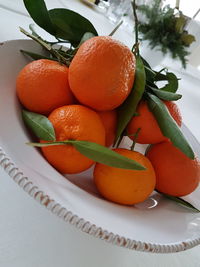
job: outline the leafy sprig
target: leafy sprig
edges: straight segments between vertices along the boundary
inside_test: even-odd
[[[111,150],[106,147],[93,142],[87,141],[74,140],[56,141],[56,137],[55,132],[53,126],[47,117],[43,115],[36,113],[23,110],[22,113],[22,118],[26,126],[34,133],[37,138],[47,142],[35,143],[27,143],[28,145],[36,147],[42,147],[64,145],[72,145],[82,154],[96,162],[102,163],[112,167],[127,169],[134,170],[146,170],[143,166],[135,161],[117,153],[115,151]]]
[[[138,30],[144,34],[144,39],[149,39],[152,47],[162,44],[163,54],[170,50],[174,58],[180,58],[184,67],[186,63],[187,47],[194,41],[194,37],[188,34],[185,30],[186,19],[180,11],[177,17],[174,13],[174,9],[167,7],[161,9],[160,4],[161,0],[156,0],[153,9],[141,5],[139,9],[146,14],[151,26],[139,23],[137,17],[135,0],[132,2],[136,28],[135,33],[136,41],[131,51],[136,55],[136,68],[135,83],[129,96],[119,109],[119,116],[116,140],[118,144],[126,133],[125,129],[132,116],[136,116],[136,110],[141,99],[146,99],[150,108],[158,123],[163,134],[169,138],[173,143],[189,157],[193,158],[194,154],[191,148],[172,118],[165,108],[161,100],[167,100],[169,101],[181,99],[181,95],[176,93],[178,86],[178,79],[174,74],[163,69],[158,72],[153,70],[148,62],[139,54]],[[58,9],[48,10],[45,4],[44,0],[23,0],[27,10],[35,22],[41,27],[56,38],[57,42],[49,42],[43,39],[31,28],[31,34],[22,29],[20,30],[26,35],[39,43],[44,49],[48,51],[48,56],[39,55],[32,52],[22,50],[23,53],[35,59],[46,58],[59,61],[64,64],[69,65],[73,57],[82,43],[91,37],[99,35],[91,22],[76,12],[66,9]],[[26,111],[22,111],[22,115],[25,123],[39,139],[49,141],[44,143],[29,143],[29,145],[40,147],[55,145],[73,145],[79,152],[95,161],[115,167],[130,169],[144,170],[143,166],[107,148],[91,142],[75,140],[67,140],[60,142],[56,141],[55,133],[52,124],[45,116]],[[195,209],[191,204],[176,197],[166,196],[172,200],[188,207]],[[54,44],[67,43],[71,46],[64,50],[55,48]],[[158,88],[158,81],[166,81],[166,86]],[[172,35],[160,36],[167,30],[172,30]],[[120,22],[110,35],[114,34],[122,22]],[[135,142],[140,132],[140,128],[135,134]],[[173,43],[174,36],[180,38]],[[176,26],[172,25],[172,18]],[[161,18],[164,24],[159,23]],[[159,18],[158,12],[162,13]],[[172,41],[170,45],[168,41]]]
[[[140,20],[138,29],[141,34],[144,40],[149,40],[149,44],[151,48],[159,47],[163,54],[170,52],[172,58],[180,60],[184,68],[186,67],[187,57],[189,53],[187,48],[195,41],[195,37],[189,33],[186,29],[188,18],[180,11],[175,8],[171,8],[169,5],[162,7],[162,0],[155,0],[153,6],[146,5],[142,5],[138,6],[138,10],[145,15],[145,20],[143,21]]]
[[[190,203],[187,201],[179,197],[172,196],[164,193],[162,193],[156,190],[157,192],[166,198],[182,206],[183,207],[187,208],[195,212],[199,213],[200,211],[199,209],[198,209]]]
[[[194,159],[194,154],[192,149],[174,120],[165,107],[165,106],[161,100],[163,99],[168,101],[177,100],[181,98],[181,94],[176,94],[178,87],[178,79],[175,74],[169,72],[164,69],[159,72],[153,70],[148,62],[140,56],[139,49],[137,49],[135,54],[136,58],[136,68],[134,85],[130,94],[124,102],[118,109],[118,122],[117,127],[115,144],[118,145],[126,133],[125,132],[126,127],[136,112],[137,107],[139,103],[142,99],[148,100],[148,105],[154,116],[160,128],[163,135],[170,139],[174,146],[178,148],[191,159]],[[135,47],[137,47],[138,39],[137,30],[138,32],[138,23],[135,0],[134,0],[132,5],[133,7],[133,12],[135,20]],[[164,81],[168,83],[164,86],[159,88],[157,84],[160,81]]]
[[[132,49],[136,57],[136,70],[135,81],[131,92],[129,96],[119,108],[119,116],[117,128],[116,139],[115,141],[118,145],[125,134],[125,129],[131,118],[135,115],[137,107],[141,99],[146,98],[153,113],[164,136],[168,137],[175,146],[177,147],[190,158],[194,158],[194,154],[190,146],[178,127],[168,112],[163,109],[163,104],[158,98],[169,101],[178,99],[182,96],[176,93],[178,86],[178,79],[174,74],[169,72],[163,73],[164,70],[157,72],[151,69],[150,65],[140,56],[138,40],[138,21],[136,9],[136,2],[133,0],[132,4],[135,21],[135,44]],[[59,49],[54,49],[51,44],[44,40],[32,30],[32,35],[21,29],[25,34],[41,44],[50,54],[55,59],[69,66],[69,64],[82,42],[98,34],[91,22],[76,12],[66,9],[56,9],[48,10],[43,0],[24,0],[25,5],[29,13],[37,24],[55,37],[59,41],[71,43],[70,49],[66,51]],[[153,12],[155,19],[159,21],[159,17],[155,16],[158,11],[163,11],[160,7],[160,0],[156,0],[153,10],[147,8],[147,17],[152,20],[151,12]],[[176,31],[182,33],[184,26],[183,17],[181,20],[176,18]],[[169,19],[173,14],[173,10],[168,7],[164,15],[164,18]],[[163,87],[159,88],[157,84],[158,81],[165,81],[168,83]],[[24,53],[31,55],[29,51]],[[180,145],[180,140],[182,141],[182,145]]]

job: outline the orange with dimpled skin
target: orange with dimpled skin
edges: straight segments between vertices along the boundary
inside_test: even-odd
[[[17,77],[16,85],[17,93],[19,99],[23,106],[30,111],[42,114],[47,115],[56,108],[65,105],[69,104],[73,104],[74,98],[72,93],[69,87],[68,78],[68,67],[57,62],[52,60],[43,59],[33,61],[25,66],[19,73]]]
[[[137,138],[137,142],[143,144],[153,144],[168,140],[162,133],[153,114],[149,109],[146,101],[142,100],[139,104],[137,110],[138,115],[134,116],[129,123],[127,127],[127,131],[130,138],[134,140],[134,135],[138,129],[140,127],[140,131]],[[177,105],[173,102],[169,101],[164,101],[165,104],[167,108],[171,115],[178,125],[179,126],[181,126],[182,122],[182,118],[179,110]]]
[[[117,122],[117,111],[115,110],[110,110],[112,111],[107,111],[97,112],[100,117],[105,128],[106,136],[106,146],[108,147],[112,145],[113,145],[115,138],[116,134]]]
[[[54,110],[50,115],[49,118],[55,130],[56,137],[56,141],[75,140],[80,140],[93,142],[97,143],[101,145],[105,145],[105,131],[104,127],[100,118],[96,112],[86,107],[79,105],[67,105]],[[55,167],[59,172],[68,174],[77,173],[81,172],[91,167],[94,162],[90,159],[80,153],[74,146],[70,145],[58,145],[56,146],[52,146],[42,147],[42,151],[45,157],[51,165]]]
[[[178,197],[187,195],[194,191],[197,187],[199,183],[200,175],[200,161],[196,158],[193,160],[189,158],[184,154],[170,142],[164,142],[162,143],[156,144],[151,147],[147,153],[148,158],[151,162],[154,167],[156,175],[156,189],[161,192],[167,194],[174,196],[178,196]]]
[[[94,181],[97,188],[101,195],[105,198],[111,201],[121,204],[128,205],[132,205],[144,201],[151,194],[155,187],[156,179],[154,169],[150,161],[145,156],[138,152],[132,151],[125,149],[114,149],[114,151],[143,165],[147,170],[129,170],[116,168],[97,163],[94,170]]]
[[[80,46],[69,67],[69,82],[71,90],[79,102],[96,110],[101,111],[112,110],[122,104],[129,94],[133,85],[135,73],[135,57],[129,48],[113,38],[106,36],[97,36],[99,37],[94,37],[86,41]]]

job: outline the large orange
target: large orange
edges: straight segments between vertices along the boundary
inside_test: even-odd
[[[137,140],[138,143],[145,144],[153,144],[161,142],[167,140],[167,139],[162,133],[153,114],[152,113],[149,109],[146,101],[142,100],[139,104],[137,110],[138,115],[133,117],[129,124],[128,125],[127,130],[128,134],[131,139],[134,139],[134,132],[135,134],[139,127],[140,131]],[[169,101],[164,102],[170,113],[179,126],[181,126],[182,122],[182,118],[179,110],[177,105],[173,102]]]
[[[147,156],[151,162],[154,167],[156,175],[156,189],[161,192],[174,196],[183,196],[189,194],[194,191],[197,187],[199,183],[200,175],[200,162],[196,157],[194,160],[190,159],[177,148],[170,142],[164,142],[152,146],[148,152]]]
[[[25,108],[31,111],[47,115],[56,108],[65,105],[73,103],[73,96],[70,90],[68,80],[68,70],[67,66],[66,66],[54,61],[45,59],[41,59],[39,60],[33,61],[25,66],[20,72],[17,77],[16,86],[17,90],[17,94],[20,101]]]
[[[109,111],[105,111],[97,112],[99,115],[102,121],[105,128],[106,136],[106,146],[111,146],[114,142],[116,134],[117,122],[117,111],[115,110],[111,110]]]
[[[98,163],[96,165],[94,171],[94,181],[98,190],[102,196],[111,201],[121,204],[128,205],[132,205],[144,201],[151,194],[155,187],[156,179],[154,170],[151,163],[145,156],[138,152],[132,151],[125,149],[114,149],[114,151],[143,165],[147,169],[142,171],[134,170],[128,170],[111,167]]]
[[[135,73],[135,57],[128,47],[110,37],[98,36],[99,37],[94,37],[88,40],[81,45],[71,63],[69,69],[69,81],[72,92],[81,103],[99,111],[111,110],[122,104],[129,94],[133,85]]]
[[[73,140],[81,140],[93,142],[103,145],[105,144],[105,130],[100,118],[96,112],[86,107],[79,105],[67,105],[59,108],[55,110],[50,114],[49,119],[53,125],[55,130],[56,136],[56,141]],[[53,146],[43,147],[42,151],[47,160],[59,171],[62,173],[78,173],[83,171],[89,168],[94,162],[90,159],[83,155],[79,152],[71,145],[59,145],[57,146]]]

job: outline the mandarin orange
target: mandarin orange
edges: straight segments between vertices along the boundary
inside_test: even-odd
[[[25,66],[20,72],[17,77],[16,85],[17,93],[19,99],[23,106],[30,111],[42,114],[47,115],[56,108],[68,104],[72,104],[74,100],[73,95],[69,87],[68,78],[68,67],[59,63],[55,61],[44,59],[33,61]]]
[[[129,123],[127,129],[128,134],[131,139],[134,139],[134,135],[140,127],[140,131],[137,140],[138,143],[145,144],[153,144],[161,142],[167,140],[167,137],[164,136],[161,131],[154,116],[150,110],[149,109],[146,101],[142,100],[139,104],[137,110],[138,115],[134,116]],[[164,102],[169,112],[178,125],[181,126],[182,120],[182,118],[179,110],[177,105],[174,102],[166,101]]]
[[[69,67],[69,81],[70,87],[74,95],[81,103],[94,109],[100,111],[112,110],[122,104],[129,94],[133,85],[135,73],[135,56],[128,47],[108,36],[97,36],[99,37],[94,37],[86,41],[80,46]]]
[[[161,192],[174,196],[184,196],[189,194],[194,191],[197,187],[199,183],[200,177],[200,162],[196,157],[194,160],[190,159],[177,148],[170,142],[164,142],[162,143],[156,144],[151,147],[147,153],[147,157],[151,162],[155,170],[156,176],[156,189]]]
[[[104,127],[100,118],[96,112],[86,107],[79,105],[68,105],[56,109],[50,114],[49,118],[55,130],[56,137],[56,141],[73,140],[81,140],[93,142],[97,143],[101,145],[105,145],[105,131]],[[42,147],[42,151],[45,157],[52,166],[62,173],[69,173],[67,174],[77,173],[81,172],[91,167],[94,162],[90,159],[80,153],[74,146],[70,145],[59,145],[55,146]]]
[[[154,169],[151,163],[145,156],[138,152],[132,151],[125,149],[114,149],[114,151],[126,157],[136,161],[145,167],[147,169],[142,171],[134,170],[128,170],[116,168],[105,165],[98,163],[95,165],[94,174],[94,181],[97,188],[101,195],[105,198],[111,201],[121,204],[128,205],[132,205],[144,201],[152,192],[154,190],[156,181]]]
[[[97,112],[100,117],[105,128],[106,136],[106,145],[107,147],[111,146],[114,142],[116,134],[117,122],[117,112],[116,110],[113,110],[109,111],[105,111]]]

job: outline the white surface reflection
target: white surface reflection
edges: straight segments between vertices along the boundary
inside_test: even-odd
[[[161,198],[162,197],[158,194],[154,194],[154,195],[148,198],[148,199],[141,203],[136,204],[135,207],[138,209],[146,210],[155,208],[158,205]]]

